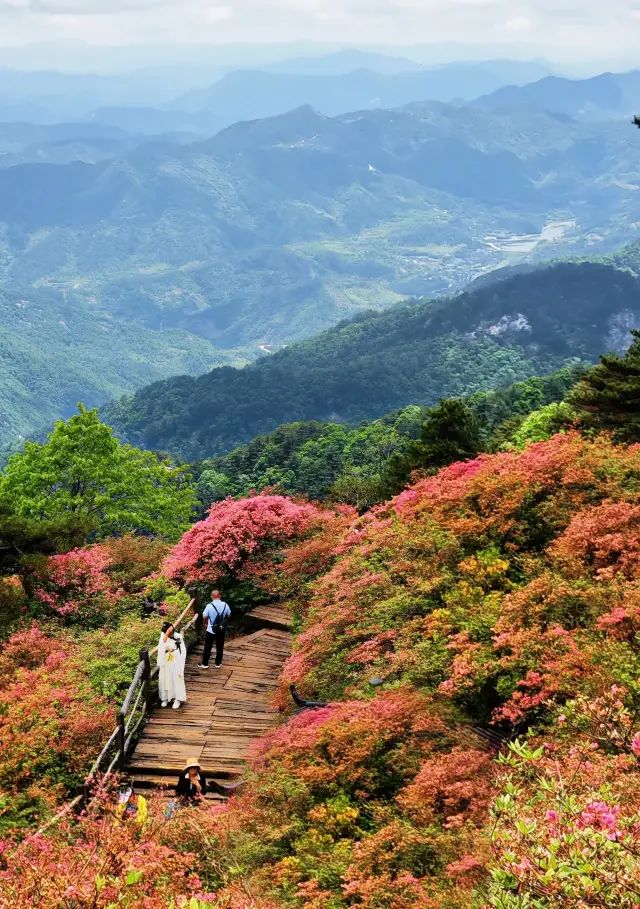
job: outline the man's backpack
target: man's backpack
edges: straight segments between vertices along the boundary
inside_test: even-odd
[[[226,610],[228,604],[224,603],[221,612],[219,612],[217,606],[212,603],[213,608],[216,614],[211,624],[214,631],[219,630],[225,630],[226,628],[228,617]]]

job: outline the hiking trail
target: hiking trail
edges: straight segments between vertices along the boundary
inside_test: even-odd
[[[272,605],[256,608],[245,617],[245,627],[257,630],[229,641],[225,646],[223,665],[217,670],[212,661],[208,670],[197,669],[202,658],[203,644],[201,639],[186,658],[185,677],[188,701],[178,710],[155,705],[127,765],[127,772],[138,788],[174,787],[187,760],[196,758],[208,780],[229,786],[241,778],[250,746],[255,739],[278,722],[279,713],[269,706],[284,664],[291,651],[291,621],[282,606]],[[214,791],[207,796],[214,801],[223,800],[225,796]]]

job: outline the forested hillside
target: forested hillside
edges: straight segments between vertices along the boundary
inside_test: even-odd
[[[312,420],[356,423],[411,404],[432,405],[443,397],[457,397],[504,386],[533,375],[543,375],[579,360],[593,362],[603,349],[624,348],[630,341],[629,329],[640,320],[639,283],[634,274],[606,265],[583,263],[558,265],[484,286],[452,298],[428,300],[361,317],[240,370],[221,368],[196,379],[184,376],[157,383],[105,408],[104,416],[124,438],[150,448],[165,449],[190,460],[222,454],[260,434],[270,432],[282,423]]]
[[[140,370],[121,362],[119,383],[93,400],[140,386],[145,366],[151,378],[182,371],[196,374],[214,362],[245,362],[317,333],[355,314],[372,309],[380,311],[410,298],[455,292],[472,279],[503,266],[575,254],[605,254],[633,238],[640,217],[632,188],[640,175],[640,146],[626,124],[582,124],[542,112],[489,110],[426,102],[395,110],[369,110],[328,118],[306,106],[274,118],[236,124],[204,142],[178,136],[147,142],[96,123],[47,129],[5,128],[0,140],[13,164],[24,154],[28,163],[0,168],[0,280],[5,293],[29,299],[42,289],[50,291],[54,309],[72,297],[79,311],[117,322],[123,332],[143,338]],[[77,392],[61,391],[58,405],[32,406],[21,431],[28,432],[76,405]],[[176,361],[174,328],[190,333],[184,342],[205,354]],[[101,362],[99,331],[82,333],[87,358]],[[276,421],[231,436],[232,445],[295,416],[284,411]],[[537,362],[509,374],[506,380],[556,367],[557,363]],[[60,345],[61,363],[72,366],[78,352],[72,343]],[[309,410],[308,415],[341,415],[342,402]],[[16,359],[12,366],[17,384],[29,384],[29,371]],[[216,357],[198,338],[230,353],[229,360]],[[406,401],[401,394],[382,405],[381,413]],[[472,383],[459,387],[460,393],[478,386]]]
[[[48,426],[61,416],[70,416],[80,398],[92,406],[112,397],[127,393],[156,378],[164,378],[179,372],[202,373],[214,365],[234,361],[235,356],[179,329],[158,333],[140,325],[117,319],[99,311],[85,298],[76,295],[72,289],[64,294],[48,288],[29,288],[21,291],[0,288],[0,445],[5,446]]]
[[[303,494],[315,499],[327,498],[377,500],[385,494],[385,475],[391,458],[403,458],[411,442],[419,438],[423,423],[429,412],[427,408],[411,405],[402,410],[352,428],[342,423],[299,422],[278,427],[273,433],[259,437],[227,454],[192,465],[191,469],[198,480],[197,493],[203,508],[230,495],[236,497],[274,487],[290,495]],[[470,412],[476,416],[479,428],[479,439],[486,451],[506,442],[527,415],[548,405],[563,401],[585,371],[582,367],[564,369],[550,376],[532,378],[495,391],[475,394],[466,400]]]
[[[358,310],[388,306],[406,296],[457,288],[482,271],[532,254],[543,256],[619,246],[627,240],[636,214],[618,185],[640,172],[640,149],[624,127],[566,123],[544,113],[479,111],[431,103],[395,111],[372,111],[329,119],[305,107],[280,117],[234,126],[204,143],[141,145],[125,156],[91,166],[75,162],[62,168],[30,163],[0,174],[0,222],[7,224],[3,242],[5,280],[75,286],[78,294],[96,298],[100,310],[153,327],[183,327],[224,347],[278,345],[311,334]]]

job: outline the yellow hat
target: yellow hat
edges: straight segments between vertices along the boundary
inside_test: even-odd
[[[195,758],[191,758],[185,763],[184,771],[187,771],[191,768],[195,768],[200,769],[200,762]]]

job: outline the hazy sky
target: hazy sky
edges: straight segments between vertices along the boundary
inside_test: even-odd
[[[0,0],[0,44],[7,45],[61,39],[80,39],[91,43],[122,44],[145,42],[278,42],[307,40],[359,44],[429,44],[442,41],[519,45],[554,58],[581,59],[613,55],[620,57],[635,55],[640,44],[640,0],[437,0]]]

